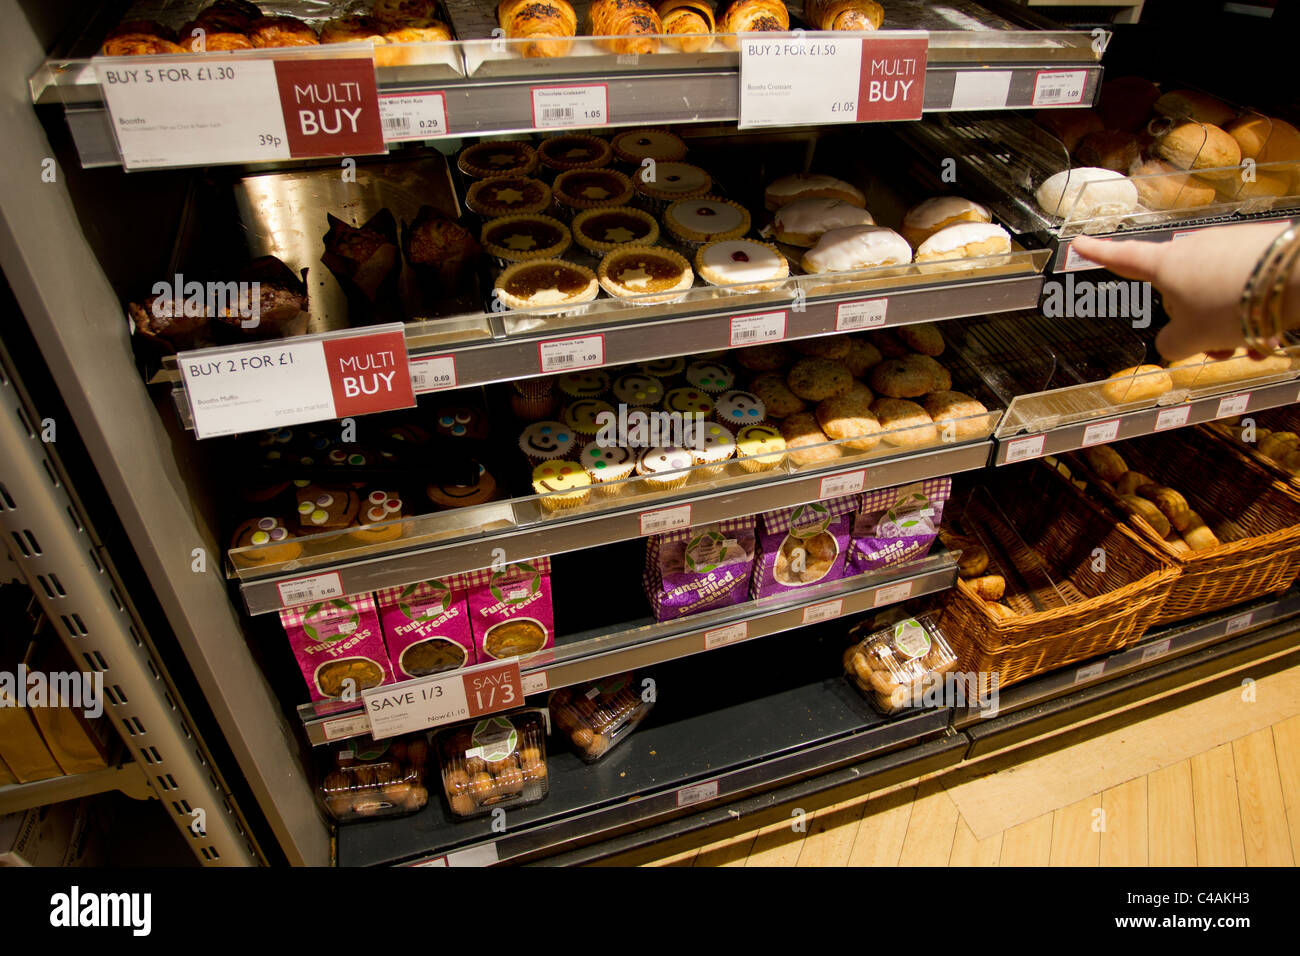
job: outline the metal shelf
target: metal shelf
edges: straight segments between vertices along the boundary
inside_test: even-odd
[[[818,297],[797,304],[771,295],[753,294],[734,296],[729,308],[698,312],[647,319],[636,309],[625,310],[623,320],[595,325],[579,316],[567,321],[551,319],[543,321],[544,328],[522,335],[508,335],[498,330],[492,339],[453,344],[437,340],[437,321],[410,326],[406,331],[410,360],[451,357],[456,389],[543,375],[538,352],[540,342],[599,335],[603,340],[603,365],[614,365],[731,348],[733,317],[778,312],[784,313],[784,340],[810,338],[852,328],[847,318],[842,326],[840,308],[870,301],[874,313],[884,318],[874,329],[1031,308],[1037,304],[1044,280],[1040,273],[962,282],[939,283],[877,292]],[[173,396],[182,424],[192,430],[193,422],[183,387],[176,383]],[[157,380],[179,382],[174,360],[169,360]],[[432,392],[417,387],[417,395]]]
[[[574,635],[546,651],[527,657],[520,665],[524,693],[533,694],[646,667],[796,629],[817,621],[839,618],[944,590],[956,583],[956,563],[945,552],[908,565],[804,589],[793,603],[788,596],[759,600],[659,624],[644,619],[601,631]],[[319,745],[366,734],[367,727],[361,703],[342,709],[337,705],[305,705],[299,709],[311,744]],[[393,691],[400,691],[403,684],[394,684]],[[327,717],[319,713],[332,707]]]
[[[1149,632],[1134,646],[1031,679],[999,693],[997,711],[989,718],[982,718],[977,710],[968,708],[955,711],[953,727],[962,729],[1017,712],[1152,666],[1156,663],[1189,654],[1226,640],[1300,615],[1300,591],[1294,589],[1279,596],[1271,597]]]
[[[565,849],[713,807],[848,765],[858,765],[859,779],[871,777],[870,759],[916,745],[944,740],[948,733],[948,711],[926,711],[890,720],[875,713],[843,680],[823,677],[835,671],[843,638],[843,626],[829,625],[813,633],[791,634],[775,643],[752,644],[655,671],[657,705],[628,741],[596,764],[586,765],[570,752],[549,753],[550,793],[541,803],[507,812],[505,834],[493,832],[491,816],[457,823],[449,819],[437,780],[430,781],[431,803],[416,816],[341,826],[337,836],[339,865],[483,865],[523,859]],[[941,747],[950,766],[961,747]]]
[[[55,777],[39,781],[0,786],[0,815],[118,790],[135,799],[142,800],[155,796],[146,777],[139,764],[130,761],[97,771]]]
[[[291,570],[258,577],[245,570],[238,585],[249,614],[273,613],[286,607],[280,586],[317,578],[317,584],[327,584],[336,595],[355,595],[489,567],[504,549],[507,561],[518,562],[643,537],[642,516],[690,504],[689,524],[699,525],[824,499],[848,492],[834,489],[842,477],[862,475],[858,490],[892,486],[982,468],[988,461],[992,442],[980,441],[844,466],[805,471],[784,477],[695,494],[666,497],[638,507],[569,518],[559,517],[497,531],[476,530],[476,534],[450,543],[400,550],[400,538],[391,551],[370,558],[323,558]]]

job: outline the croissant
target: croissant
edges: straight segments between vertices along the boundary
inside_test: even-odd
[[[616,54],[654,54],[658,48],[658,40],[654,38],[664,30],[658,14],[647,0],[593,0],[589,10],[589,33],[593,36],[623,38],[602,44]]]
[[[785,4],[779,0],[733,0],[724,13],[720,23],[721,31],[729,34],[764,31],[773,32],[785,32],[790,30],[789,12]]]
[[[716,29],[714,10],[709,0],[660,0],[657,10],[660,17],[664,33],[678,38],[667,41],[675,48],[685,53],[701,52],[709,49],[713,41],[712,35]]]
[[[567,0],[501,0],[497,13],[499,22],[507,38],[523,38],[537,41],[522,44],[521,53],[526,58],[565,56],[571,50],[576,29],[576,14]]]
[[[883,6],[874,0],[805,0],[804,11],[809,25],[816,29],[828,31],[832,30],[849,31],[871,31],[880,29],[884,16]]]

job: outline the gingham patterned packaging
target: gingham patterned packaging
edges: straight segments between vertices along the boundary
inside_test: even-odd
[[[657,620],[664,621],[743,602],[747,597],[755,556],[755,517],[742,517],[652,536],[648,539],[642,583]]]
[[[348,680],[355,682],[350,688],[359,695],[362,690],[393,681],[393,670],[386,651],[376,605],[372,595],[332,599],[280,611],[280,618],[313,700],[333,700],[349,689]]]
[[[402,587],[389,588],[376,592],[375,597],[389,658],[399,681],[474,665],[477,659],[465,592],[454,580],[432,580]]]
[[[554,616],[550,577],[551,564],[549,556],[534,560],[507,565],[499,571],[484,569],[459,576],[458,581],[465,590],[478,663],[528,654],[554,646]]]
[[[757,554],[749,595],[755,598],[793,591],[808,585],[833,581],[845,576],[847,551],[850,538],[852,515],[857,509],[859,496],[851,495],[763,513],[758,516]]]
[[[902,486],[863,492],[861,506],[854,518],[848,561],[848,575],[859,574],[901,564],[925,556],[937,536],[945,503],[951,493],[951,477],[941,477]]]

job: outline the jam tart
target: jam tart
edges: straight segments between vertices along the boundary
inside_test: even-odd
[[[482,246],[492,255],[507,262],[520,262],[529,260],[557,258],[567,250],[571,243],[571,233],[564,223],[548,216],[533,214],[529,215],[513,215],[489,221],[483,228],[481,235]]]
[[[618,206],[585,210],[576,215],[571,225],[572,235],[578,245],[596,255],[603,255],[623,245],[632,244],[651,246],[657,244],[660,234],[659,226],[654,217],[642,210],[627,206]]]
[[[610,295],[622,298],[633,297],[637,303],[648,304],[676,301],[693,285],[694,275],[689,262],[679,254],[666,248],[636,245],[620,247],[602,257],[598,272],[600,284]]]
[[[516,263],[506,268],[497,280],[494,290],[497,299],[510,309],[547,309],[558,311],[595,299],[600,289],[595,273],[583,266],[558,259],[545,259]]]
[[[552,195],[550,187],[539,179],[511,175],[477,181],[469,186],[466,196],[466,206],[473,212],[487,219],[544,212],[551,205]]]
[[[623,173],[608,169],[576,169],[560,173],[555,179],[552,188],[557,207],[574,211],[603,207],[625,205],[633,196],[631,181]]]
[[[541,163],[544,168],[560,172],[573,169],[606,167],[612,162],[613,154],[610,146],[605,140],[592,136],[580,134],[562,134],[542,140],[537,149]]]
[[[537,169],[539,161],[536,150],[528,143],[521,141],[491,141],[475,144],[464,149],[458,157],[458,167],[463,174],[473,179],[484,179],[499,176],[528,176]]]

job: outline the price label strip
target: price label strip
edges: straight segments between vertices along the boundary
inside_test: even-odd
[[[519,706],[524,696],[517,658],[487,666],[395,685],[372,688],[361,694],[372,737],[379,739],[482,716]]]
[[[453,388],[457,387],[457,381],[454,355],[409,360],[413,390],[416,395]]]
[[[282,607],[288,608],[344,596],[344,591],[339,572],[330,572],[322,574],[278,583],[277,588]]]
[[[691,505],[687,504],[675,507],[643,512],[639,515],[640,527],[641,536],[657,534],[671,530],[690,527],[691,521]]]
[[[877,328],[885,325],[888,302],[886,298],[858,302],[844,303],[837,306],[836,331],[849,331],[868,328]]]
[[[739,128],[881,121],[918,120],[922,114],[929,35],[923,31],[891,31],[888,36],[857,37],[834,34],[775,36],[768,34],[741,35]]]
[[[1033,107],[1082,104],[1088,76],[1087,70],[1074,70],[1072,71],[1039,71],[1036,76],[1032,102]]]
[[[604,347],[603,334],[578,338],[546,341],[538,344],[540,372],[546,374],[598,366],[604,364]]]
[[[851,494],[855,494],[864,490],[866,481],[866,469],[862,469],[853,472],[837,475],[833,475],[822,479],[819,486],[819,499],[824,500]]]
[[[428,139],[447,135],[449,131],[444,93],[436,91],[425,92],[387,93],[378,95],[383,134],[386,141],[397,142]]]
[[[97,57],[93,61],[124,167],[129,170],[194,165],[213,165],[330,156],[358,156],[386,152],[371,48],[367,45],[348,56],[342,49],[332,57],[277,52],[273,59],[260,52],[255,55],[228,52],[150,57]]]
[[[1005,463],[1012,463],[1042,457],[1044,453],[1045,443],[1045,436],[1041,434],[1011,441],[1006,444]]]
[[[270,340],[254,345],[178,353],[177,360],[197,435],[199,439],[412,407],[416,404],[402,324],[396,323],[365,332]]]
[[[784,340],[787,314],[782,311],[755,315],[733,317],[730,322],[730,347],[736,347],[763,344]]]
[[[608,100],[608,87],[605,83],[584,86],[535,87],[531,89],[533,124],[534,128],[540,129],[607,125],[609,121]]]

